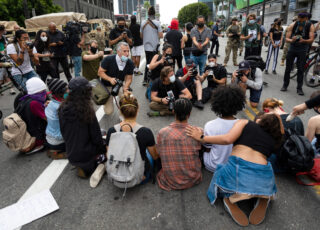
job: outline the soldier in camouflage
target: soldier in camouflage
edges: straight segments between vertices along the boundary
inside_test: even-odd
[[[240,43],[240,39],[241,29],[239,25],[237,25],[237,18],[235,17],[236,18],[232,18],[232,24],[228,27],[226,31],[226,35],[228,36],[228,40],[227,45],[225,50],[226,54],[226,56],[224,60],[224,66],[226,66],[229,60],[230,54],[232,50],[233,54],[233,62],[235,66],[238,66],[237,61],[237,53]]]

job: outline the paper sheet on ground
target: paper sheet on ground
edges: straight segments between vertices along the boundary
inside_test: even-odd
[[[59,207],[56,202],[54,198],[49,190],[45,190],[25,200],[23,200],[0,210],[0,230],[9,230],[14,229],[29,223],[59,209]]]

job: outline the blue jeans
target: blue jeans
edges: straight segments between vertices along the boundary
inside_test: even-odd
[[[191,59],[191,55],[187,55],[189,56],[184,56],[185,62],[187,62],[187,60]]]
[[[250,99],[249,97],[250,102],[257,103],[259,103],[262,91],[262,87],[263,88],[262,86],[260,90],[254,90],[256,89],[249,88],[250,92]]]
[[[34,70],[31,71],[22,75],[20,74],[18,75],[14,75],[13,78],[17,84],[21,86],[25,91],[27,91],[26,88],[26,81],[32,78],[33,77],[39,77]]]
[[[199,66],[199,72],[201,76],[203,74],[206,62],[207,56],[206,54],[202,54],[204,55],[197,56],[191,55],[191,59],[192,59],[196,66]]]
[[[74,66],[75,77],[80,77],[81,75],[80,76],[82,65],[82,57],[80,56],[72,56],[72,59]]]
[[[146,155],[150,165],[150,167],[149,171],[145,171],[144,174],[145,178],[141,183],[141,184],[145,184],[146,183],[150,180],[152,173],[152,171],[154,167],[154,161],[151,155],[148,150],[147,148],[146,153]]]

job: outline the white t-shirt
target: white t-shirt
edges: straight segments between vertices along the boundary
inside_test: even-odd
[[[203,158],[204,156],[204,162],[206,169],[212,172],[214,172],[218,164],[225,164],[227,161],[232,151],[233,144],[227,145],[206,144],[205,147],[210,148],[210,152],[205,152]],[[237,120],[227,120],[219,118],[216,119],[208,122],[207,122],[204,128],[204,134],[205,136],[209,136],[222,135],[228,133],[233,126],[234,124]]]
[[[17,69],[17,68],[13,66],[12,69],[12,75],[21,75],[21,72],[18,70],[20,69],[21,70],[23,74],[25,74],[29,72],[34,70],[31,65],[30,58],[28,53],[26,49],[24,55],[24,62],[19,67],[19,69]],[[7,47],[7,55],[13,54],[17,54],[16,50],[14,46],[14,44],[9,44]],[[33,54],[36,54],[37,52],[36,48],[34,46],[33,50]],[[20,53],[21,48],[20,47],[18,43],[18,48]]]

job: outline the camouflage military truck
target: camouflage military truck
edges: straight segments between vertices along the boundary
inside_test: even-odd
[[[101,39],[101,35],[97,32],[97,28],[100,27],[101,29],[101,33],[105,36],[103,36],[105,41],[108,41],[110,32],[114,27],[112,20],[108,19],[100,18],[102,19],[91,19],[86,22],[91,25],[91,32],[85,35],[85,43],[87,44],[91,39],[97,40]]]

